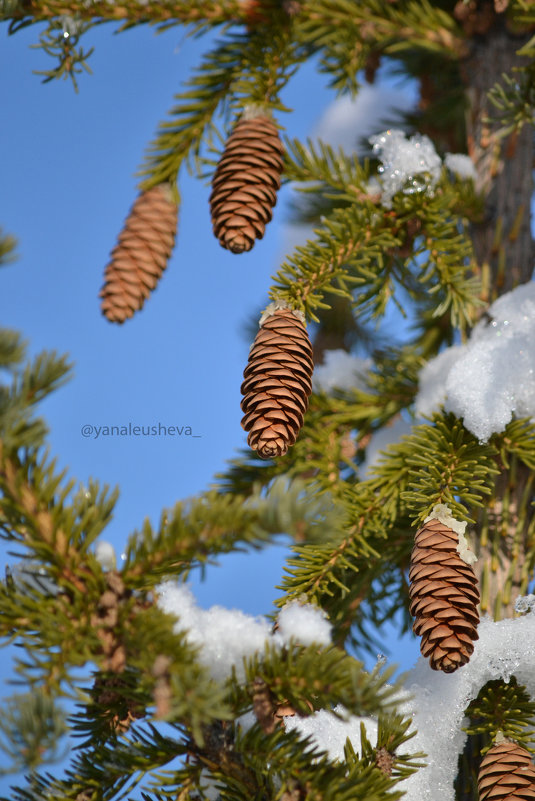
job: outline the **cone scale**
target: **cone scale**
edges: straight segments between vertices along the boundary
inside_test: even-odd
[[[476,559],[466,546],[463,533],[466,523],[460,523],[451,517],[448,506],[437,505],[416,534],[414,547],[411,556],[409,579],[410,612],[415,618],[413,632],[421,637],[420,649],[423,656],[428,657],[432,669],[450,673],[468,662],[474,649],[473,641],[478,639],[477,628],[479,621],[478,605],[480,598],[476,577],[471,562]]]
[[[522,747],[512,742],[503,739],[493,745],[482,760],[478,776],[479,801],[535,801],[535,769],[529,752]]]
[[[178,209],[169,184],[159,184],[141,193],[136,200],[118,238],[118,242],[111,254],[111,259],[105,270],[103,286],[100,293],[102,314],[111,322],[122,323],[143,307],[145,301],[156,286],[166,267],[174,246],[176,232]]]
[[[313,368],[312,347],[304,323],[302,314],[281,303],[275,303],[270,305],[261,319],[260,328],[251,349],[241,390],[244,396],[241,406],[243,413],[242,426],[248,433],[248,443],[262,458],[266,459],[284,455],[295,442],[302,424],[312,386],[311,380]]]
[[[222,247],[236,253],[250,251],[256,239],[263,239],[265,227],[272,217],[272,209],[276,203],[283,165],[283,148],[275,123],[265,115],[252,111],[245,114],[237,123],[227,142],[213,178],[210,202],[213,230]]]

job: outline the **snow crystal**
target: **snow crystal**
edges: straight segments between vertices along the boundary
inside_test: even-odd
[[[529,594],[526,596],[521,596],[516,600],[515,605],[515,612],[519,613],[524,613],[529,611],[535,609],[535,594]]]
[[[416,401],[416,412],[429,416],[443,401],[445,410],[463,418],[465,426],[482,442],[487,441],[492,434],[503,431],[513,417],[535,417],[535,283],[530,283],[518,287],[500,298],[489,308],[490,322],[482,321],[475,327],[467,344],[463,346],[455,346],[444,351],[421,371],[419,392]]]
[[[325,612],[321,608],[308,604],[302,604],[297,601],[293,601],[283,606],[278,616],[278,633],[285,645],[293,638],[303,645],[308,645],[314,642],[327,646],[331,645],[331,635],[332,627]]]
[[[283,310],[288,309],[303,323],[305,323],[305,316],[303,312],[294,308],[286,301],[282,299],[280,299],[270,303],[263,312],[259,321],[259,326],[262,326],[264,322],[278,310]]]
[[[362,376],[371,368],[371,360],[359,358],[348,353],[344,349],[326,350],[324,356],[324,363],[315,367],[313,375],[313,390],[317,392],[322,391],[329,393],[335,388],[346,390],[356,389],[365,390],[366,386]]]
[[[113,545],[107,541],[103,540],[99,540],[95,547],[95,557],[104,570],[113,570],[116,566],[116,553]]]
[[[279,614],[279,630],[273,633],[271,623],[264,618],[250,616],[239,610],[214,606],[206,610],[199,608],[191,591],[186,585],[167,582],[158,587],[158,605],[166,612],[179,618],[175,628],[176,632],[185,631],[189,642],[199,648],[199,660],[210,669],[213,677],[218,680],[227,679],[234,665],[239,678],[244,678],[242,659],[251,656],[258,651],[263,651],[265,643],[269,641],[277,647],[283,647],[292,637],[304,646],[316,641],[322,645],[329,645],[331,627],[323,610],[310,604],[288,603]]]
[[[349,715],[343,706],[339,705],[333,709],[342,719],[328,710],[320,710],[308,717],[290,716],[284,718],[284,723],[286,730],[295,730],[303,737],[310,737],[314,746],[326,752],[331,760],[344,760],[344,746],[348,737],[357,753],[361,751],[361,745],[360,726],[361,722],[365,724],[366,736],[374,747],[377,742],[378,723],[375,719],[367,717],[360,717]]]
[[[385,450],[388,445],[397,443],[405,435],[410,433],[412,425],[401,417],[398,417],[392,424],[384,427],[373,434],[366,449],[366,458],[359,469],[361,475],[365,475],[373,472],[373,468],[379,461],[381,456],[381,452]]]
[[[381,165],[378,170],[382,177],[382,205],[389,209],[392,204],[392,197],[401,190],[404,194],[411,194],[428,191],[433,189],[440,177],[442,163],[431,140],[427,136],[417,134],[408,139],[403,131],[398,129],[390,129],[379,134],[368,138],[374,153],[381,161]]]
[[[472,160],[468,155],[456,153],[446,153],[443,164],[457,176],[462,179],[471,179],[476,180],[477,176],[475,166]]]
[[[427,765],[402,783],[399,788],[405,791],[404,801],[454,801],[453,783],[457,772],[457,759],[464,746],[466,735],[462,730],[465,709],[489,680],[501,679],[507,683],[514,674],[519,684],[524,685],[531,696],[535,698],[535,615],[495,622],[487,617],[480,624],[478,629],[479,639],[469,663],[452,674],[432,671],[423,656],[407,675],[406,688],[413,697],[399,710],[412,716],[416,735],[406,746],[412,752],[425,751]]]

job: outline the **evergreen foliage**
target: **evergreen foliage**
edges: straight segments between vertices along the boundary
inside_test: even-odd
[[[414,407],[422,368],[449,345],[463,343],[487,320],[490,303],[513,286],[531,281],[532,257],[519,266],[499,243],[504,230],[510,245],[527,236],[526,252],[532,253],[531,235],[520,228],[532,197],[502,198],[499,177],[514,169],[531,173],[534,104],[535,11],[531,0],[424,0],[239,0],[86,2],[82,0],[3,0],[0,13],[11,34],[40,22],[37,45],[55,60],[44,81],[89,71],[84,43],[95,25],[114,21],[122,32],[135,25],[185,26],[190,35],[218,34],[212,48],[177,95],[166,119],[160,123],[139,172],[141,191],[166,181],[175,185],[184,165],[202,177],[212,174],[230,129],[250,106],[275,116],[282,133],[287,109],[280,94],[303,62],[314,59],[336,94],[356,94],[382,58],[421,81],[421,114],[407,119],[405,128],[431,135],[441,158],[452,141],[472,158],[475,175],[454,175],[443,165],[436,179],[425,173],[417,191],[397,191],[389,204],[373,182],[378,164],[368,157],[286,137],[283,180],[296,184],[303,218],[315,226],[310,240],[287,257],[265,293],[303,312],[318,338],[334,331],[342,348],[365,339],[372,364],[351,389],[315,390],[298,441],[283,459],[264,463],[250,451],[239,453],[209,491],[163,512],[157,528],[147,520],[130,536],[121,572],[96,559],[95,546],[111,517],[118,493],[96,482],[78,486],[46,450],[46,424],[38,415],[38,405],[69,378],[68,358],[47,352],[29,360],[19,334],[0,330],[0,536],[16,549],[18,560],[0,586],[0,636],[21,646],[15,669],[30,691],[8,703],[0,729],[16,768],[23,764],[29,776],[13,797],[22,801],[120,799],[135,791],[145,799],[328,801],[398,799],[410,788],[403,781],[425,766],[425,755],[411,753],[412,730],[401,680],[392,684],[393,669],[366,671],[359,658],[377,648],[381,625],[388,620],[410,629],[407,574],[415,531],[439,504],[447,504],[455,518],[469,523],[472,547],[478,555],[481,608],[497,619],[514,616],[514,599],[530,590],[535,564],[534,488],[535,424],[521,415],[482,443],[453,412],[442,407],[421,423]],[[227,552],[265,547],[283,533],[292,538],[294,548],[280,586],[279,610],[291,601],[321,607],[332,625],[332,643],[271,642],[235,666],[224,681],[213,676],[201,649],[158,603],[162,580],[186,581],[190,571]],[[490,680],[466,708],[468,741],[459,763],[455,799],[475,799],[477,766],[499,730],[517,743],[532,743],[535,698],[513,676],[509,682]],[[377,742],[370,740],[363,721],[359,745],[347,740],[343,759],[335,759],[315,742],[284,726],[284,713],[307,717],[322,709],[350,718],[373,717],[378,721]],[[511,70],[488,76],[486,92],[474,88],[473,52],[492,48],[498,39],[507,43]],[[62,698],[78,704],[66,726],[80,741],[64,774],[43,768],[61,750],[65,724],[60,709]],[[365,471],[370,439],[402,418],[413,427]],[[387,343],[371,330],[394,306],[413,323],[406,340]],[[13,257],[14,238],[0,237],[0,265]]]

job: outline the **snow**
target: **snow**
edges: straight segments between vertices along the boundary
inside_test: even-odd
[[[469,663],[451,675],[431,670],[426,659],[420,658],[414,668],[406,674],[405,691],[398,711],[412,718],[411,730],[417,733],[403,748],[405,753],[425,752],[427,766],[401,782],[399,789],[405,792],[404,801],[455,801],[453,784],[457,771],[457,759],[464,746],[466,735],[462,730],[466,708],[488,681],[497,679],[508,682],[514,674],[520,685],[524,685],[531,696],[535,698],[535,612],[522,617],[495,622],[487,616],[478,627],[479,639]],[[330,711],[321,710],[306,718],[297,716],[284,718],[286,730],[295,729],[304,737],[309,735],[315,747],[328,753],[331,760],[342,760],[345,740],[348,736],[356,752],[360,750],[360,723],[364,721],[368,739],[375,746],[377,735],[377,723],[375,719],[350,716],[343,707],[337,706],[334,710],[342,720]],[[535,609],[535,594],[517,600],[517,608]]]
[[[407,674],[406,688],[413,697],[400,711],[413,715],[413,727],[418,733],[406,744],[412,753],[422,751],[426,753],[426,766],[400,784],[400,789],[405,791],[404,801],[454,801],[453,783],[457,772],[457,759],[464,746],[466,734],[462,731],[464,712],[470,701],[476,698],[482,686],[491,680],[500,679],[507,683],[514,674],[520,685],[524,685],[531,696],[535,698],[535,614],[531,613],[523,617],[495,622],[486,617],[478,628],[479,637],[469,663],[452,674],[432,671],[424,657],[420,658],[414,669]]]
[[[428,136],[417,134],[407,139],[405,133],[399,129],[390,129],[369,138],[374,153],[382,163],[378,170],[381,175],[382,193],[382,205],[391,209],[392,199],[397,192],[401,191],[405,194],[411,194],[423,192],[431,192],[440,178],[442,162]]]
[[[418,416],[431,416],[444,403],[446,395],[446,379],[452,367],[466,352],[466,346],[454,345],[444,350],[426,364],[420,372],[419,377],[419,390],[415,402],[415,410]]]
[[[341,349],[324,351],[324,363],[315,367],[313,375],[313,388],[315,392],[323,391],[330,394],[335,388],[347,391],[353,389],[366,390],[366,385],[363,376],[371,367],[372,363],[370,359],[365,359],[354,356]]]
[[[535,698],[535,594],[517,599],[516,610],[529,612],[522,617],[494,622],[487,615],[478,628],[479,637],[469,663],[451,675],[431,670],[423,656],[406,676],[404,692],[401,696],[399,711],[412,718],[411,729],[417,733],[402,749],[411,753],[425,752],[427,765],[400,783],[406,801],[454,801],[453,784],[457,769],[457,759],[463,748],[466,736],[462,730],[465,709],[488,681],[498,679],[508,683],[512,676]],[[215,606],[205,611],[198,607],[187,585],[167,582],[158,589],[158,604],[165,611],[178,617],[175,631],[187,631],[188,640],[199,647],[199,659],[209,667],[215,679],[226,679],[233,665],[243,680],[242,658],[262,649],[267,641],[281,648],[292,639],[304,643],[317,642],[327,646],[330,642],[330,626],[324,613],[316,607],[294,601],[282,608],[275,633],[267,620],[249,616],[238,610],[230,610]],[[311,739],[314,746],[327,753],[331,760],[342,760],[344,745],[348,736],[356,752],[361,752],[360,723],[364,723],[368,740],[374,745],[377,741],[377,722],[374,718],[353,716],[339,704],[332,710],[319,710],[309,717],[289,716],[284,719],[285,727]],[[250,712],[238,721],[245,731],[253,724],[254,718]],[[210,800],[214,798],[215,788],[206,774],[206,792]]]
[[[524,613],[535,609],[535,594],[529,594],[525,596],[521,596],[516,600],[515,605],[515,612],[519,613]]]
[[[464,419],[464,425],[482,442],[486,442],[492,434],[502,432],[513,417],[535,417],[535,283],[529,283],[520,286],[498,299],[489,309],[490,322],[483,320],[476,325],[467,344],[448,348],[428,364],[420,373],[420,385],[415,404],[416,412],[421,415],[429,415],[443,403],[445,409]]]
[[[462,559],[468,564],[472,564],[477,561],[477,557],[471,549],[464,532],[468,521],[460,521],[452,516],[450,506],[440,503],[434,506],[431,514],[424,519],[424,525],[432,520],[438,520],[453,531],[458,534],[458,543],[456,549]]]
[[[293,639],[304,646],[315,642],[324,645],[330,645],[331,626],[322,610],[310,604],[301,604],[297,601],[290,602],[281,609],[278,620],[279,630],[273,632],[271,623],[267,619],[248,615],[240,610],[214,606],[204,610],[199,607],[188,586],[167,581],[158,588],[158,605],[166,612],[179,618],[174,631],[187,631],[187,641],[199,648],[199,660],[208,667],[214,679],[222,681],[229,676],[234,665],[239,679],[244,677],[242,660],[263,649],[267,641],[280,648]]]
[[[332,627],[325,612],[318,607],[307,604],[301,604],[295,601],[287,604],[281,609],[278,618],[278,635],[286,645],[292,638],[301,644],[306,646],[315,642],[328,647],[331,643],[331,637]]]
[[[307,717],[289,716],[284,718],[284,724],[287,731],[295,730],[303,737],[310,737],[312,745],[326,752],[331,760],[344,760],[344,746],[348,737],[357,753],[361,751],[361,745],[360,726],[361,722],[365,724],[366,736],[374,747],[377,742],[378,723],[375,719],[368,717],[360,717],[349,715],[343,706],[337,705],[334,709],[335,714],[326,710],[320,710]]]
[[[471,179],[476,180],[477,176],[475,166],[471,158],[465,154],[460,154],[446,153],[444,160],[444,165],[459,178],[464,179]]]
[[[95,557],[96,559],[104,570],[113,570],[116,566],[116,554],[114,546],[106,540],[100,540],[96,543],[95,550]]]

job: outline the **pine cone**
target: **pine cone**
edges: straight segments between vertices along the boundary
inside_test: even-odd
[[[428,519],[416,534],[409,572],[410,590],[410,613],[416,618],[412,629],[417,635],[421,635],[421,651],[424,657],[430,657],[430,668],[450,673],[468,662],[474,649],[473,640],[479,639],[476,629],[479,622],[478,604],[480,599],[476,576],[471,565],[461,557],[458,550],[459,534],[439,519],[435,517]]]
[[[505,740],[492,746],[483,759],[480,768],[478,778],[479,801],[535,801],[535,769],[528,751],[519,745]]]
[[[283,148],[274,122],[266,116],[244,117],[239,120],[228,140],[213,179],[210,200],[214,233],[223,247],[239,254],[251,249],[256,238],[262,239],[266,225],[272,218],[272,209],[275,205],[283,166],[282,154]]]
[[[166,267],[174,245],[176,231],[178,210],[169,184],[159,184],[141,193],[136,200],[132,208],[118,239],[118,243],[112,251],[111,260],[105,270],[104,285],[100,293],[102,299],[101,310],[109,321],[121,323],[133,316],[134,312],[141,309],[145,300],[156,285]]]
[[[269,306],[260,322],[260,327],[250,352],[248,364],[244,372],[244,381],[240,389],[244,397],[241,406],[243,412],[242,427],[249,432],[248,443],[264,459],[284,455],[296,439],[302,424],[312,386],[311,381],[313,368],[312,347],[300,313],[278,303]]]

